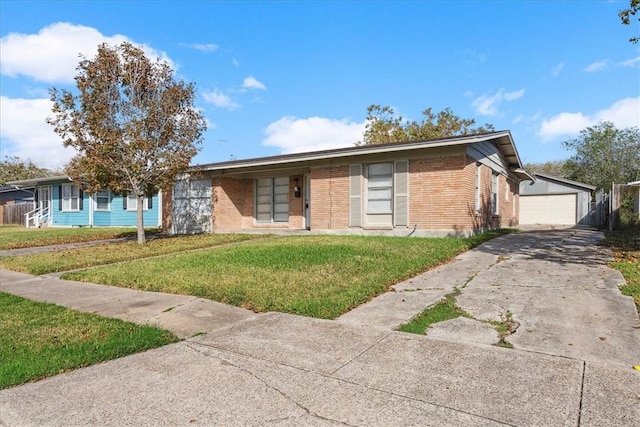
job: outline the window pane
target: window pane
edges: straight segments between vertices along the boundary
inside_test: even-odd
[[[263,204],[270,204],[272,199],[272,196],[270,195],[258,195],[257,198],[257,203],[258,205]]]
[[[289,177],[281,177],[277,178],[274,178],[274,185],[277,186],[286,186],[288,189],[289,183]]]
[[[371,213],[386,213],[391,212],[392,209],[391,200],[370,200],[368,207],[369,207],[368,211]]]
[[[392,184],[392,176],[390,175],[377,175],[373,176],[368,177],[368,186],[369,188],[376,187],[382,187],[389,186],[389,188]]]
[[[377,189],[372,189],[368,191],[368,196],[369,200],[391,199],[391,188],[375,188]]]
[[[131,194],[130,193],[127,197],[127,210],[137,210],[137,199],[135,195]]]
[[[390,163],[382,163],[378,164],[372,164],[368,166],[368,171],[369,177],[377,175],[391,175],[392,173],[392,164]]]

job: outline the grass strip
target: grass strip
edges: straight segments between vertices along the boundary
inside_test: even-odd
[[[455,291],[445,296],[443,300],[424,310],[409,322],[402,324],[398,328],[399,331],[424,335],[429,326],[433,324],[461,317],[471,318],[470,315],[456,305],[456,297],[461,293],[459,289],[455,289]]]
[[[105,318],[89,313],[82,313],[56,305],[31,301],[23,298],[0,292],[0,376],[0,389],[58,374],[70,370],[176,342],[178,338],[172,333],[153,326],[142,326],[114,319]]]
[[[102,228],[28,228],[13,226],[0,226],[0,250],[16,249],[74,243],[125,237],[136,237],[136,228],[112,228],[108,227]],[[158,228],[146,229],[147,234],[154,234],[160,231]]]
[[[626,281],[625,285],[620,286],[621,294],[633,297],[637,309],[640,313],[640,225],[626,227],[612,231],[605,231],[605,239],[599,243],[603,246],[611,248],[615,261],[609,263],[609,266],[621,272]]]
[[[290,236],[272,240],[253,241],[241,246],[232,246],[190,253],[177,254],[169,258],[149,259],[64,274],[62,278],[144,290],[191,295],[210,299],[260,312],[277,311],[314,317],[332,319],[384,292],[392,285],[448,261],[458,254],[503,232],[497,232],[470,239],[450,238],[433,239],[371,236]]]
[[[202,234],[198,235],[160,237],[149,241],[143,247],[135,242],[113,243],[89,247],[26,255],[0,258],[0,268],[37,275],[90,267],[144,258],[239,242],[264,237],[268,235],[224,234]]]

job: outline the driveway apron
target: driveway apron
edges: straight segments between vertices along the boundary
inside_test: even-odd
[[[632,365],[640,362],[640,330],[638,326],[638,315],[632,298],[622,295],[617,287],[625,282],[621,274],[606,265],[611,259],[610,250],[596,245],[603,235],[599,232],[583,229],[566,229],[528,232],[501,237],[480,246],[475,250],[496,255],[495,262],[477,274],[462,288],[456,304],[479,321],[504,321],[509,317],[514,321],[515,329],[505,340],[518,349],[562,356],[588,361]],[[461,333],[466,341],[473,341],[474,334],[470,328],[470,334]],[[435,331],[448,325],[435,326]],[[447,339],[447,334],[436,334]]]

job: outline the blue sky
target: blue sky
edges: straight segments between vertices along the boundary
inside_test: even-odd
[[[421,111],[430,106],[436,111],[449,107],[459,116],[511,131],[523,162],[540,162],[570,157],[560,142],[578,135],[579,130],[603,120],[611,120],[619,127],[640,126],[640,45],[629,44],[628,39],[640,33],[637,17],[632,26],[622,26],[616,12],[628,6],[630,1],[351,1],[224,2],[202,1],[0,1],[0,130],[2,157],[16,155],[53,169],[63,166],[74,153],[63,149],[60,140],[45,122],[51,107],[46,90],[51,87],[72,88],[79,52],[92,59],[99,42],[115,44],[126,40],[144,47],[149,56],[168,59],[179,78],[196,83],[197,104],[209,122],[202,150],[194,160],[195,164],[353,145],[361,138],[368,104],[390,105],[405,118],[420,119]]]

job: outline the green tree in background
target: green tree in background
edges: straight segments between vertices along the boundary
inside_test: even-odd
[[[630,8],[619,11],[618,15],[624,25],[631,25],[632,19],[637,13],[640,9],[640,0],[630,0]],[[640,37],[633,37],[628,40],[632,43],[637,43],[640,39]],[[637,20],[640,21],[640,18]]]
[[[206,125],[204,117],[194,104],[195,88],[193,84],[174,80],[173,71],[165,60],[150,61],[141,49],[127,42],[114,47],[103,44],[99,46],[96,57],[91,60],[84,58],[78,65],[78,74],[75,78],[78,94],[54,88],[50,90],[54,117],[46,120],[62,138],[65,147],[74,147],[78,153],[67,168],[67,172],[73,179],[86,184],[89,192],[108,189],[117,194],[134,194],[137,201],[137,219],[138,243],[144,244],[143,200],[172,185],[177,175],[185,170],[198,151]]]
[[[407,141],[442,138],[454,136],[470,135],[494,131],[494,127],[489,124],[477,127],[474,119],[463,119],[453,113],[451,109],[447,108],[437,113],[433,112],[431,107],[422,111],[423,119],[420,121],[408,121],[400,116],[396,116],[392,107],[376,105],[370,105],[367,109],[366,127],[362,141],[357,142],[357,145],[368,145]]]
[[[558,160],[554,161],[549,161],[541,163],[528,163],[523,166],[528,172],[545,174],[562,178],[567,178],[567,171],[565,170],[565,166],[566,160]]]
[[[6,182],[50,176],[57,174],[54,171],[44,168],[38,166],[30,160],[24,160],[16,156],[5,156],[4,160],[0,161],[0,185],[4,185]]]
[[[571,158],[566,161],[565,168],[568,178],[593,185],[607,192],[611,187],[612,183],[623,183],[640,180],[640,130],[637,126],[618,130],[612,122],[604,121],[594,126],[583,129],[578,137],[562,142],[565,148],[574,152]]]

